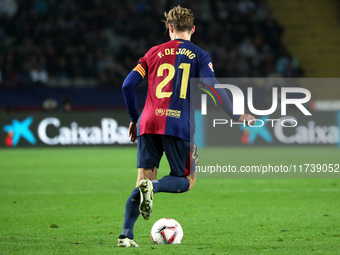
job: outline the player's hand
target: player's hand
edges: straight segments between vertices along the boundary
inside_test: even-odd
[[[245,122],[249,127],[249,125],[251,126],[255,124],[255,119],[252,115],[248,114],[243,114],[243,116],[242,114],[238,120],[240,122],[246,121]]]
[[[130,141],[134,143],[138,138],[137,135],[137,123],[135,122],[131,122],[129,126],[129,133]]]

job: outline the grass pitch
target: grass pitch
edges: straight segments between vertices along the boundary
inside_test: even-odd
[[[179,254],[340,254],[340,179],[244,178],[198,178],[194,188],[189,192],[181,194],[156,194],[153,213],[150,221],[138,220],[135,229],[135,240],[142,247],[130,249],[116,247],[117,238],[122,228],[125,202],[135,185],[136,177],[136,148],[126,148],[46,149],[24,149],[0,150],[0,254]],[[224,151],[226,159],[231,159],[233,163],[251,164],[258,161],[261,154],[271,161],[278,164],[299,162],[303,159],[309,159],[316,163],[340,163],[338,149],[326,148],[229,148]],[[183,244],[158,246],[151,243],[149,232],[154,222],[163,217],[171,217],[180,222],[184,231]],[[213,156],[214,150],[202,149],[198,151],[201,158]],[[170,172],[167,163],[163,160],[159,173],[159,177]]]

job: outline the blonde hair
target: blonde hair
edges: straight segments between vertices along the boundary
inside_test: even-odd
[[[170,10],[168,13],[164,12],[165,20],[162,21],[166,24],[165,25],[167,29],[171,23],[172,25],[176,31],[181,32],[187,31],[191,31],[194,25],[194,15],[191,9],[184,8],[179,5]]]

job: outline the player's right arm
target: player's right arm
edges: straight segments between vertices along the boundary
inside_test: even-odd
[[[124,81],[122,88],[123,94],[130,117],[132,123],[133,122],[137,122],[137,121],[139,117],[139,112],[137,106],[137,99],[135,91],[135,87],[140,84],[143,80],[143,78],[137,71],[133,70],[129,74]]]
[[[131,121],[129,128],[129,133],[130,141],[134,143],[137,139],[137,122],[140,115],[138,110],[137,103],[137,99],[135,91],[135,87],[139,85],[143,80],[146,75],[146,71],[144,66],[146,66],[146,63],[142,57],[139,62],[135,68],[129,74],[124,81],[122,88],[123,94]]]
[[[134,143],[137,139],[137,122],[140,114],[139,113],[137,106],[137,99],[135,91],[135,87],[140,84],[143,80],[143,78],[140,73],[134,70],[132,70],[129,75],[128,75],[124,81],[122,88],[123,95],[126,103],[131,122],[129,128],[129,133],[130,141]]]

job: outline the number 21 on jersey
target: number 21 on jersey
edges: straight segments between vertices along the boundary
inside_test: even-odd
[[[166,63],[164,63],[159,66],[157,70],[157,76],[159,77],[163,77],[164,75],[164,70],[168,70],[168,75],[157,85],[156,90],[156,94],[157,98],[161,99],[162,98],[169,98],[172,94],[174,92],[164,92],[163,89],[174,77],[175,75],[175,68],[172,64]],[[180,63],[182,64],[178,67],[183,70],[182,75],[182,77],[180,89],[180,98],[185,99],[186,99],[188,83],[189,81],[190,67],[190,63]]]

